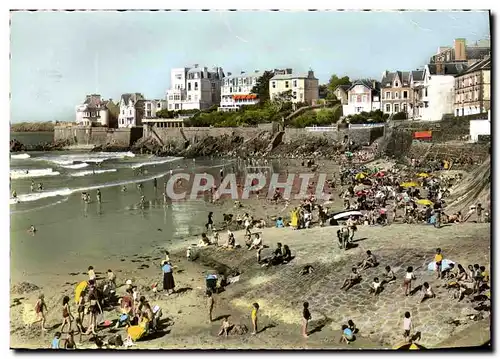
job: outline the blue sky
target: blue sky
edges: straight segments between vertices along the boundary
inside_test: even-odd
[[[163,98],[170,81],[170,69],[198,63],[202,66],[222,66],[226,73],[289,67],[301,72],[312,68],[321,83],[326,82],[331,74],[347,75],[353,78],[371,77],[379,79],[384,70],[409,70],[422,67],[439,46],[451,46],[455,38],[464,37],[470,43],[490,36],[488,12],[212,12],[17,12],[11,13],[11,122],[27,121],[74,120],[74,107],[84,100],[86,94],[98,91],[106,98],[118,99],[123,92],[142,92],[147,98]]]

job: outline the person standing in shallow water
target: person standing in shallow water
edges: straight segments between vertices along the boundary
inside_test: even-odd
[[[153,180],[153,187],[156,192],[157,189],[157,180],[155,177]]]
[[[101,193],[100,189],[97,189],[96,194],[96,198],[98,203],[101,203]]]

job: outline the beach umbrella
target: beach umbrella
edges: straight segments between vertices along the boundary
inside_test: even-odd
[[[422,173],[417,174],[418,177],[427,177],[431,176],[427,173],[422,172]]]
[[[415,343],[411,343],[403,342],[405,343],[401,343],[393,347],[394,350],[421,350],[426,349],[425,347],[419,344]]]
[[[82,293],[88,286],[88,282],[86,281],[82,281],[76,286],[75,291],[75,303],[79,304],[78,303]]]
[[[355,176],[356,181],[357,180],[366,178],[366,174],[362,172],[359,173],[358,172]]]
[[[407,188],[412,187],[418,187],[418,183],[414,182],[405,182],[401,184],[401,187]]]
[[[454,264],[455,266],[455,262],[452,261],[447,259],[443,259],[441,269],[442,271],[448,269],[450,266],[450,264]],[[435,261],[433,261],[429,263],[428,267],[428,271],[435,271],[436,267]]]
[[[415,202],[418,204],[427,206],[426,205],[432,206],[433,204],[433,202],[428,199],[420,199]]]

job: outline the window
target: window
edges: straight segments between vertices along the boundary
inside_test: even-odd
[[[177,80],[181,80],[182,78],[182,74],[176,74],[175,77]]]
[[[216,86],[214,85],[217,85],[213,82],[212,81],[211,86],[212,90],[215,90]]]
[[[198,82],[195,82],[194,85],[194,90],[197,91],[198,89]]]
[[[293,87],[297,87],[297,80],[293,80]]]
[[[391,105],[390,104],[386,104],[386,109],[385,107],[386,112],[391,112]]]
[[[191,82],[188,82],[188,89],[186,90],[191,91]]]
[[[395,99],[395,92],[392,92],[392,99]]]
[[[403,98],[406,99],[408,98],[408,91],[403,91]]]
[[[285,81],[285,88],[289,88],[289,81]]]
[[[357,95],[357,102],[361,102],[361,95]]]
[[[238,93],[239,91],[241,94],[242,91],[240,86],[238,89]]]
[[[297,98],[297,92],[295,91],[293,91],[293,98]]]
[[[179,108],[179,104],[175,104],[175,110],[178,110]]]
[[[362,98],[362,102],[367,102],[367,95],[363,95]]]
[[[405,112],[406,114],[407,110],[407,105],[405,102],[402,106],[402,112]]]
[[[230,93],[232,93],[232,87],[230,87],[229,90]]]
[[[397,113],[399,112],[399,104],[394,104],[394,112]]]
[[[391,95],[391,93],[390,92],[386,92],[385,95],[385,99],[390,99]]]
[[[398,99],[399,99],[399,92],[395,92],[395,98]]]
[[[399,84],[396,80],[395,85],[395,87],[399,87]]]
[[[161,102],[158,102],[157,104],[157,108],[160,109],[161,109]]]
[[[198,99],[198,95],[195,95],[194,99],[195,97],[195,101],[198,101],[199,97]]]
[[[425,95],[423,96],[427,97],[428,95],[428,90],[429,89],[425,88]]]
[[[125,115],[125,109],[122,109],[122,115]]]
[[[191,95],[188,95],[187,98],[188,101],[191,101]]]
[[[276,83],[274,80],[272,83],[272,88],[275,89],[276,87]]]
[[[173,96],[171,94],[169,97],[169,100],[173,100]]]

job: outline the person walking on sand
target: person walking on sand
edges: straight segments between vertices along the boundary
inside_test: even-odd
[[[209,212],[208,217],[208,221],[205,226],[207,230],[212,230],[213,226],[213,212]]]
[[[311,314],[309,310],[309,304],[308,302],[304,302],[303,305],[303,311],[302,330],[302,334],[304,338],[308,338],[309,336],[307,331],[308,325],[308,323],[312,318]]]
[[[253,308],[251,313],[251,317],[253,329],[252,335],[256,335],[258,331],[258,316],[259,304],[257,303],[253,303]]]
[[[163,282],[163,288],[166,293],[167,297],[170,293],[170,290],[173,294],[174,293],[175,283],[173,275],[173,269],[170,263],[171,262],[164,261],[162,262]]]
[[[89,307],[90,317],[89,326],[86,333],[84,334],[88,335],[91,334],[96,335],[96,331],[95,330],[97,327],[97,315],[102,313],[103,312],[96,295],[93,291],[89,296]]]
[[[411,266],[410,265],[407,269],[404,280],[404,284],[405,296],[408,296],[410,293],[411,295],[411,282],[416,279],[413,273],[413,267]]]
[[[408,342],[410,341],[412,328],[413,328],[412,323],[410,312],[406,311],[408,312],[405,312],[403,322],[403,331],[404,329],[403,335],[406,342]]]
[[[60,330],[62,334],[64,332],[63,330],[66,324],[68,324],[69,328],[70,331],[72,329],[71,328],[73,317],[70,310],[69,303],[70,299],[68,295],[63,298],[63,303],[62,314],[63,320],[62,325]]]
[[[41,322],[41,328],[42,332],[47,330],[47,328],[45,328],[46,317],[45,316],[45,311],[48,311],[46,304],[44,300],[44,294],[40,294],[38,299],[35,305],[35,311],[37,318],[37,320],[31,324],[33,325],[37,323]]]
[[[209,322],[210,324],[213,320],[213,317],[214,301],[213,295],[211,290],[207,290],[206,294],[207,296],[207,303],[209,314]]]

